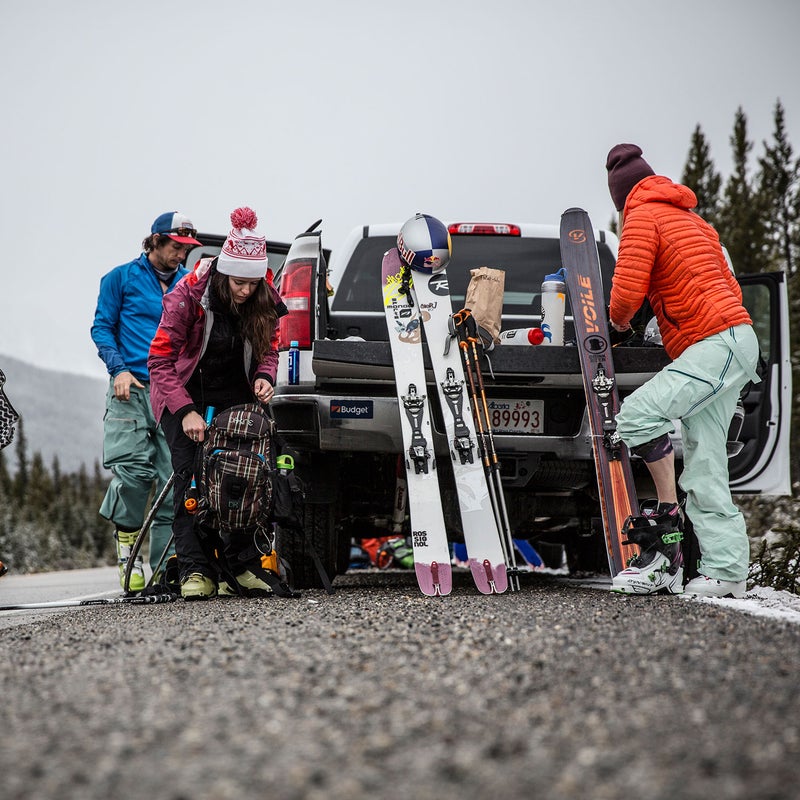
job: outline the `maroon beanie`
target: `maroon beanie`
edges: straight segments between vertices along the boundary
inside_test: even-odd
[[[642,157],[642,149],[636,145],[623,143],[615,146],[610,150],[607,159],[606,166],[608,173],[608,183],[611,196],[617,211],[622,211],[628,195],[634,186],[642,179],[655,174],[652,168]]]

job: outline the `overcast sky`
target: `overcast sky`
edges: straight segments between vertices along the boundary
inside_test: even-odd
[[[0,233],[4,247],[0,296],[0,352],[40,366],[103,377],[105,372],[89,336],[100,277],[112,267],[137,257],[154,217],[167,210],[182,210],[203,231],[227,233],[231,209],[250,204],[259,215],[261,232],[275,240],[289,240],[322,217],[323,244],[335,251],[351,228],[372,222],[401,222],[420,210],[445,219],[554,223],[570,205],[587,208],[596,227],[606,227],[613,214],[603,165],[608,148],[621,141],[638,142],[655,171],[680,179],[694,126],[701,124],[717,168],[727,177],[730,170],[730,137],[737,107],[744,107],[756,157],[772,134],[775,101],[783,102],[789,139],[800,154],[800,4],[795,0],[594,1],[476,0],[240,0],[236,3],[90,0],[0,0]]]

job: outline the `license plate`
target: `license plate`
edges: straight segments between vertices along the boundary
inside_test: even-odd
[[[493,432],[503,434],[543,434],[543,416],[544,404],[543,400],[493,399],[487,401],[489,416]]]

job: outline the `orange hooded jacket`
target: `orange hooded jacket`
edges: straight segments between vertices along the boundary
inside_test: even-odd
[[[666,352],[673,359],[694,343],[730,327],[752,322],[742,303],[741,288],[728,267],[716,231],[699,216],[691,211],[698,203],[693,190],[658,175],[645,178],[635,185],[627,197],[618,256],[612,283],[610,316],[614,323],[621,325],[629,322],[647,296],[655,313]]]

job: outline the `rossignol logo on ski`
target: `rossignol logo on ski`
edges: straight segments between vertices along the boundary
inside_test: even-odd
[[[439,296],[449,296],[449,285],[446,273],[441,273],[436,275],[432,275],[428,281],[428,287],[432,294]]]
[[[428,534],[427,530],[412,530],[413,547],[415,548],[428,546]]]

